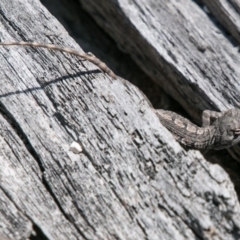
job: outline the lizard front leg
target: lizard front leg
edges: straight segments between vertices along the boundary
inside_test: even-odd
[[[212,123],[218,118],[222,116],[226,111],[222,112],[218,112],[209,110],[204,110],[202,114],[202,127],[206,127],[211,125],[211,123]]]

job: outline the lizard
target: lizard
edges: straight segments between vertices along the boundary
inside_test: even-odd
[[[191,122],[187,119],[173,112],[160,109],[154,111],[158,117],[160,121],[172,134],[176,140],[185,146],[191,148],[206,150],[211,149],[218,150],[230,147],[240,142],[240,110],[235,108],[220,112],[212,111],[208,110],[204,110],[202,114],[202,127],[199,127]]]
[[[222,112],[218,112],[207,110],[203,111],[202,118],[202,127],[199,127],[191,122],[187,119],[181,116],[174,112],[169,111],[160,109],[154,109],[154,110],[160,121],[172,134],[175,139],[179,142],[185,146],[192,148],[199,149],[213,149],[218,150],[230,147],[240,142],[240,110],[235,108]],[[7,46],[14,45],[36,47],[47,48],[45,49],[55,50],[75,55],[91,62],[100,68],[104,72],[114,79],[117,79],[117,76],[107,67],[108,66],[92,54],[88,53],[80,52],[70,48],[62,47],[51,44],[46,44],[34,42],[0,42],[0,46]],[[211,125],[211,120],[214,122]]]

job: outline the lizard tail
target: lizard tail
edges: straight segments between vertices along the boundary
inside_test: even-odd
[[[105,72],[114,79],[117,79],[117,77],[110,68],[106,67],[108,66],[100,60],[95,56],[93,54],[83,53],[85,52],[80,52],[70,48],[62,47],[51,44],[45,44],[34,42],[25,42],[21,41],[23,42],[0,42],[0,45],[3,46],[8,46],[13,45],[24,46],[37,47],[44,48],[48,49],[55,50],[71,54],[82,58],[87,60],[91,62],[97,66],[104,72]]]

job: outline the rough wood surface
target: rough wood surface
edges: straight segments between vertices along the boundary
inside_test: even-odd
[[[210,16],[213,15],[222,26],[222,30],[228,32],[226,33],[230,33],[230,37],[232,36],[239,44],[240,42],[240,14],[239,16],[240,10],[240,1],[238,0],[214,0],[210,1],[206,0],[202,0],[205,5],[207,6],[206,11]]]
[[[184,151],[162,125],[141,92],[130,83],[111,79],[100,71],[92,64],[62,53],[38,49],[16,47],[2,48],[0,50],[1,69],[0,74],[1,83],[0,92],[0,137],[1,143],[0,158],[0,188],[1,192],[0,211],[0,233],[12,239],[38,239],[205,239],[237,239],[240,235],[240,206],[233,186],[227,174],[221,167],[207,162],[198,151]],[[18,0],[14,1],[2,0],[0,4],[0,41],[22,40],[52,43],[81,50],[55,18],[36,0]],[[78,140],[83,149],[82,153],[75,154],[69,150],[71,143]]]

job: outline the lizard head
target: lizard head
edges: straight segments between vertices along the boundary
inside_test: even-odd
[[[222,116],[217,119],[214,125],[217,127],[217,135],[218,142],[214,147],[214,149],[221,149],[225,148],[230,147],[240,142],[240,110],[238,109],[231,109],[227,111],[222,115]]]

